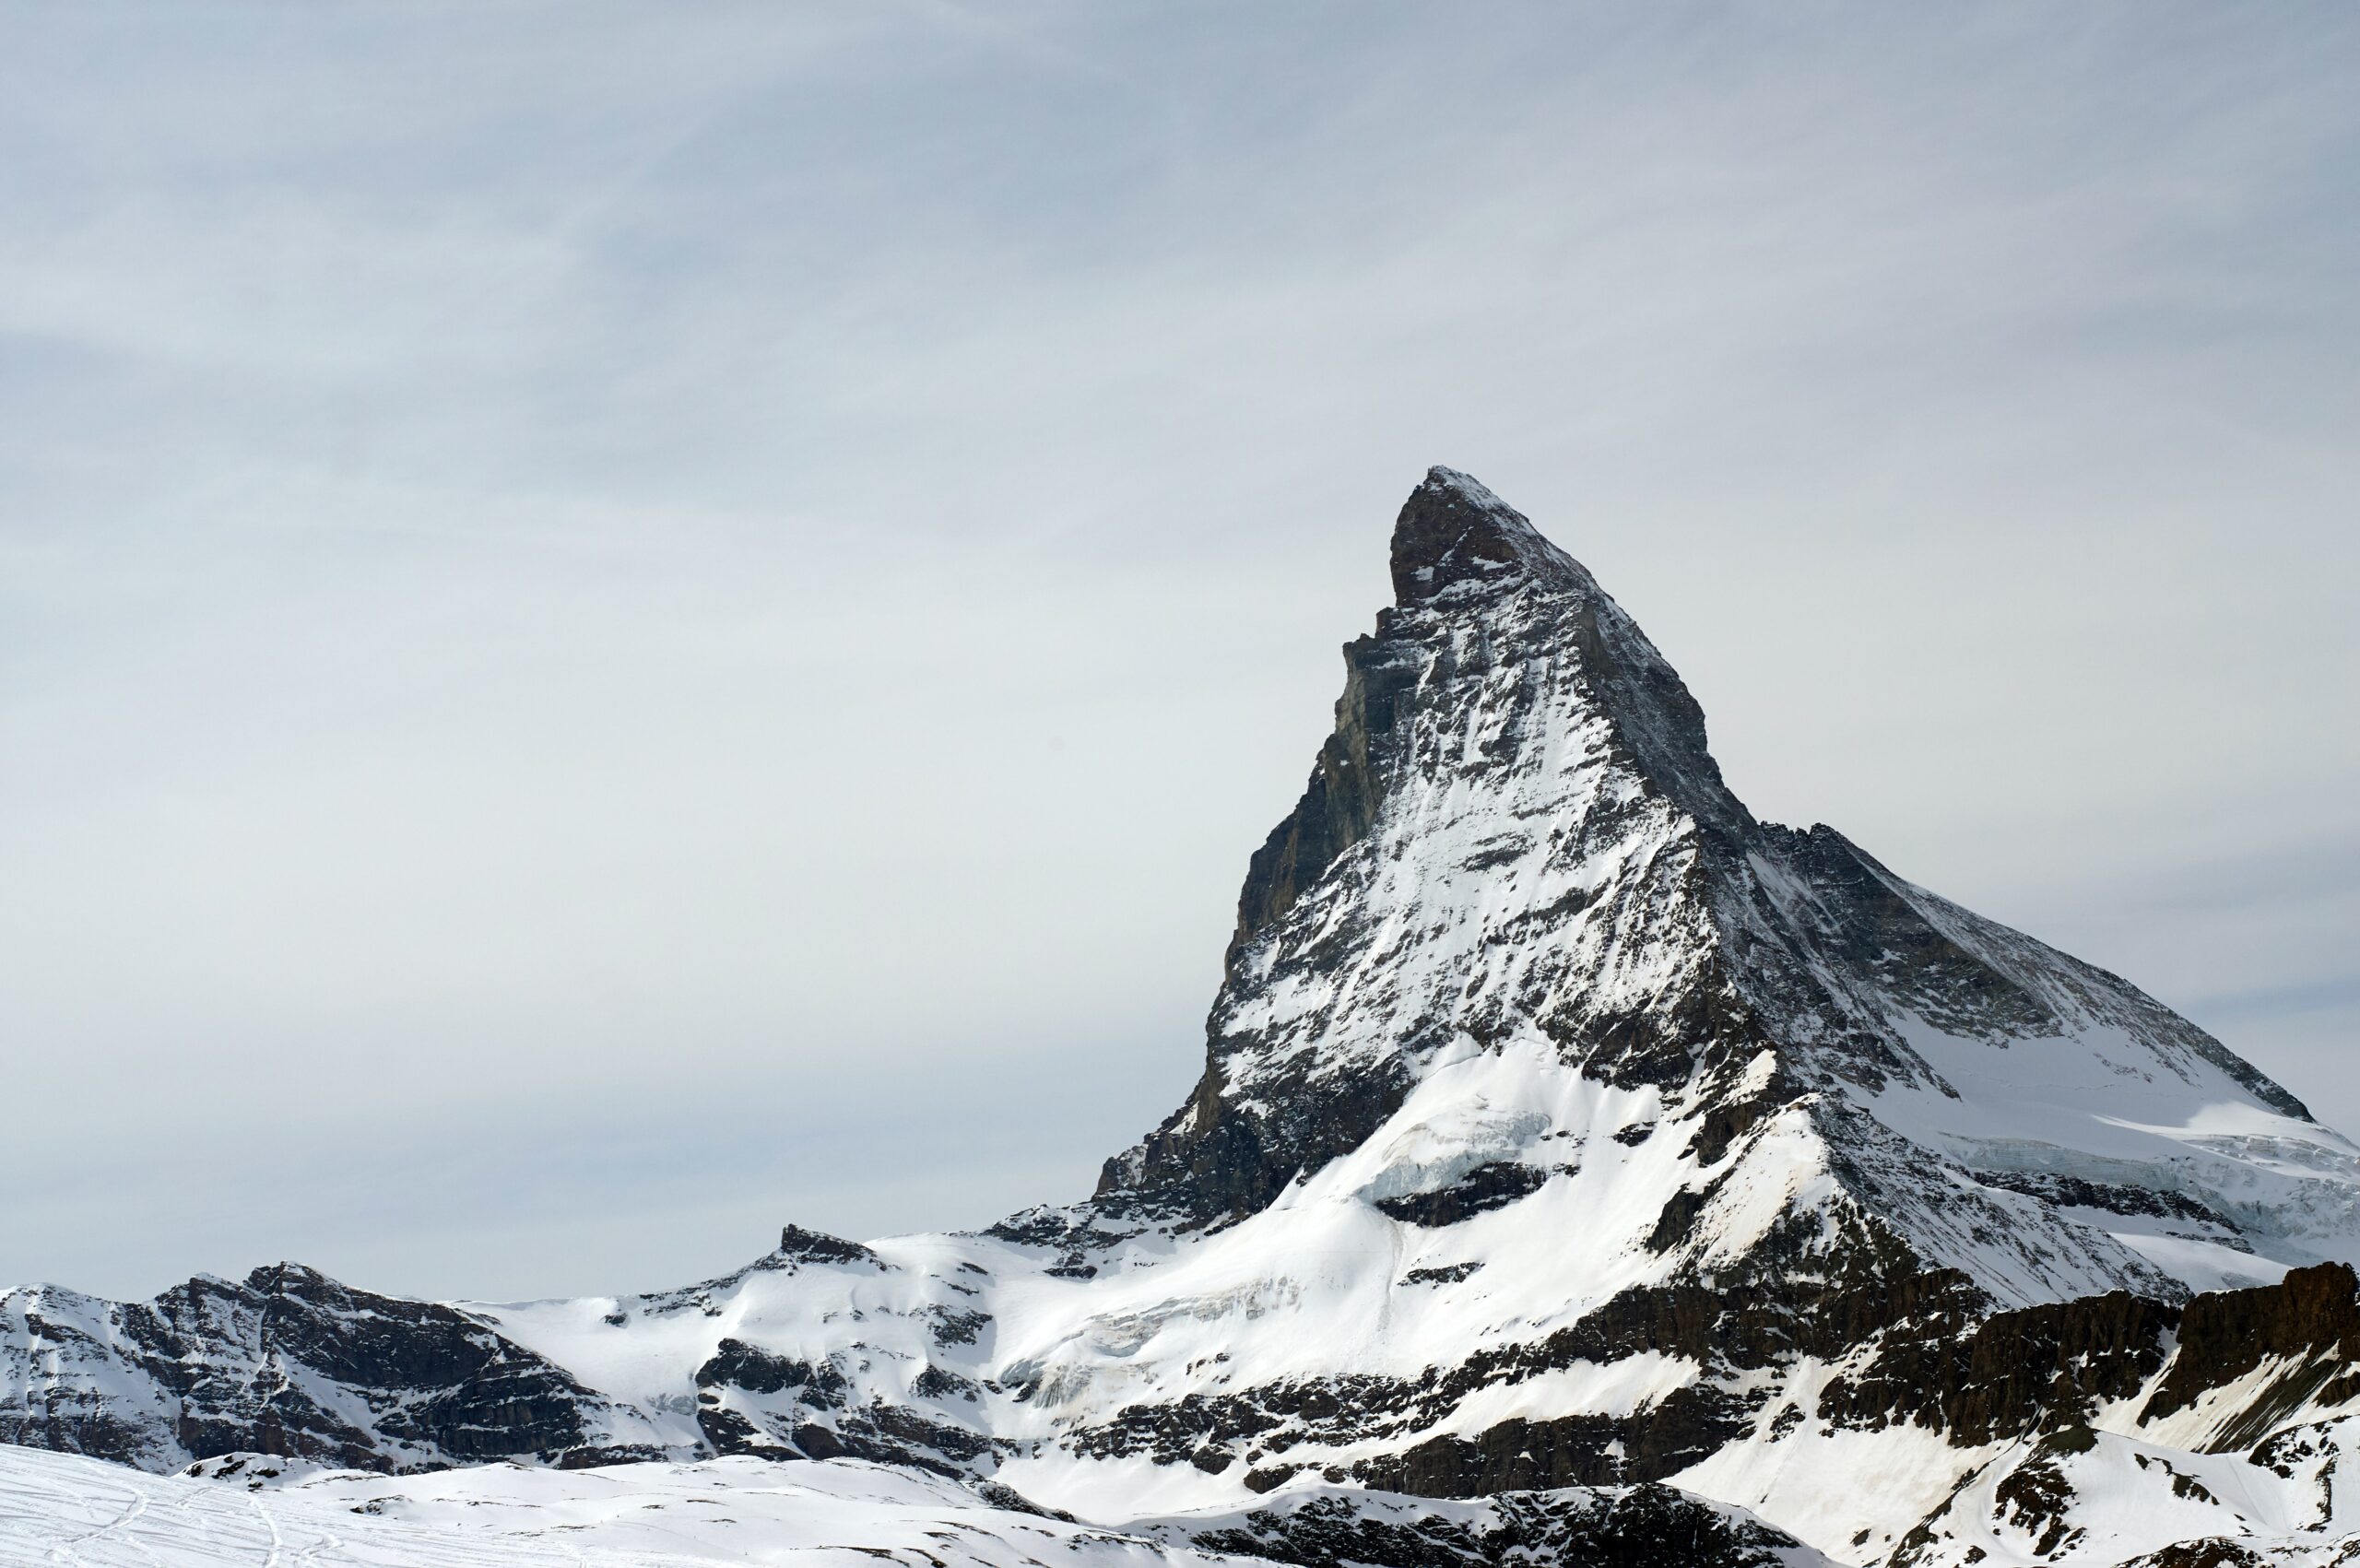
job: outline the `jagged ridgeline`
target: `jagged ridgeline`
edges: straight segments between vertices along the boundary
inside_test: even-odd
[[[1287,1562],[1566,1561],[2114,1562],[2218,1535],[2289,1562],[2360,1544],[2360,1480],[2339,1468],[2359,1411],[2360,1154],[2263,1074],[2129,984],[1908,884],[1832,829],[1759,822],[1723,781],[1698,703],[1665,658],[1584,568],[1472,478],[1438,467],[1410,496],[1391,536],[1393,602],[1345,652],[1346,685],[1302,799],[1250,859],[1196,1090],[1078,1203],[1026,1211],[986,1232],[848,1243],[790,1228],[778,1250],[728,1277],[659,1295],[431,1306],[352,1292],[289,1265],[126,1305],[39,1287],[0,1296],[0,1437],[163,1469],[243,1449],[398,1472],[503,1457],[557,1467],[747,1455],[863,1458],[947,1477],[1010,1509],[1039,1503],[1138,1527],[1164,1547]]]

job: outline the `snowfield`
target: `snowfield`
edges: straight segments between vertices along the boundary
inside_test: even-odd
[[[179,1476],[157,1477],[76,1456],[0,1447],[0,1562],[98,1568],[682,1568],[706,1563],[973,1568],[1212,1568],[1332,1563],[1339,1540],[1393,1562],[1409,1554],[1435,1568],[1496,1563],[1508,1552],[1561,1563],[1693,1560],[1740,1568],[1831,1568],[1829,1561],[1741,1514],[1654,1491],[1620,1495],[1575,1491],[1452,1503],[1307,1488],[1253,1513],[1213,1510],[1104,1528],[995,1503],[942,1478],[863,1462],[721,1458],[688,1465],[648,1463],[562,1471],[500,1465],[400,1478],[310,1468],[256,1454],[222,1456]],[[1199,1538],[1236,1550],[1204,1550]]]
[[[0,1446],[0,1563],[122,1568],[670,1568],[673,1564],[792,1563],[821,1568],[871,1568],[882,1561],[1034,1568],[1044,1559],[1083,1564],[1208,1564],[1234,1561],[1044,1516],[993,1508],[955,1483],[858,1461],[769,1461],[730,1456],[690,1465],[637,1464],[566,1472],[498,1465],[395,1479],[357,1472],[265,1473],[282,1464],[254,1455],[216,1479],[150,1475],[78,1456]]]

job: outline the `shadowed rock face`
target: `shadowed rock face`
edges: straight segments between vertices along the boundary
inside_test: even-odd
[[[2177,1344],[2171,1366],[2141,1409],[2141,1424],[2162,1421],[2192,1406],[2208,1392],[2244,1380],[2268,1363],[2277,1363],[2277,1374],[2250,1395],[2234,1419],[2224,1423],[2207,1445],[2217,1453],[2251,1447],[2294,1412],[2307,1406],[2338,1407],[2360,1397],[2360,1283],[2350,1266],[2334,1264],[2290,1272],[2276,1287],[2197,1296],[2178,1324]]]
[[[1916,1316],[1883,1338],[1872,1361],[1855,1377],[1837,1377],[1824,1390],[1815,1411],[1822,1420],[1857,1429],[1907,1422],[1943,1431],[1963,1445],[2024,1436],[2063,1424],[2085,1423],[2101,1400],[2128,1399],[2141,1391],[2166,1360],[2166,1338],[2181,1319],[2178,1308],[2120,1291],[1982,1318],[1952,1308]]]
[[[452,1308],[352,1290],[299,1265],[277,1264],[234,1283],[200,1277],[144,1303],[106,1303],[60,1291],[13,1291],[7,1308],[26,1325],[22,1338],[0,1346],[18,1396],[0,1409],[0,1439],[157,1468],[245,1450],[359,1468],[403,1468],[525,1456],[551,1462],[584,1444],[584,1409],[602,1401],[560,1370]]]
[[[1311,1568],[1489,1568],[1514,1563],[1546,1563],[1569,1568],[1798,1568],[1824,1559],[1761,1522],[1665,1487],[1641,1486],[1618,1494],[1576,1491],[1506,1491],[1480,1507],[1422,1506],[1379,1494],[1326,1492],[1295,1496],[1278,1505],[1214,1523],[1156,1528],[1153,1534],[1206,1550]]]

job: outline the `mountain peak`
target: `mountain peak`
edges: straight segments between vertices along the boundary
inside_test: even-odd
[[[1538,588],[1540,597],[1570,607],[1567,614],[1544,609],[1508,618],[1530,621],[1520,633],[1485,609],[1492,631],[1543,661],[1568,654],[1587,668],[1588,688],[1579,703],[1608,716],[1650,786],[1671,796],[1701,820],[1731,834],[1741,834],[1751,819],[1727,788],[1708,751],[1703,712],[1670,665],[1586,568],[1483,484],[1463,472],[1438,466],[1431,468],[1398,513],[1391,541],[1391,571],[1398,609],[1496,605],[1520,589]]]
[[[1578,565],[1543,537],[1526,517],[1469,475],[1436,465],[1410,497],[1397,518],[1391,544],[1391,573],[1398,605],[1406,607],[1434,598],[1455,584],[1470,582],[1488,583],[1536,572],[1582,572]]]
[[[2335,1177],[2240,1230],[2241,1197],[2213,1207],[2133,1195],[2113,1222],[2077,1219],[2070,1180],[2180,1192],[2199,1154],[2224,1196],[2263,1180],[2197,1133],[2204,1105],[2234,1102],[2272,1138],[2312,1148],[2299,1105],[2255,1068],[2128,984],[1910,886],[1829,829],[1802,834],[1760,823],[1727,786],[1707,748],[1703,711],[1670,663],[1590,573],[1474,478],[1437,466],[1400,508],[1390,551],[1398,602],[1345,648],[1346,686],[1302,797],[1250,860],[1198,1090],[1166,1123],[1107,1167],[1097,1199],[1103,1212],[1217,1227],[1264,1211],[1310,1174],[1358,1152],[1425,1146],[1398,1117],[1485,1118],[1447,1100],[1473,1060],[1542,1062],[1571,1095],[1654,1095],[1653,1120],[1691,1125],[1694,1179],[1634,1247],[1646,1257],[1732,1256],[1764,1244],[1772,1209],[1729,1201],[1726,1234],[1688,1224],[1697,1195],[1730,1187],[1725,1160],[1759,1159],[1761,1189],[1840,1188],[1847,1244],[1872,1261],[1891,1246],[2012,1304],[2120,1288],[2160,1293],[2260,1278],[2243,1247],[2306,1264],[2360,1228],[2360,1162],[2339,1142]],[[1474,1139],[1479,1164],[1512,1186],[1556,1168],[1554,1147]],[[2012,1042],[2040,1042],[2041,1094],[2025,1101]],[[1377,1185],[1426,1182],[1424,1154]],[[1550,1134],[1567,1143],[1593,1129],[1568,1122]],[[2124,1134],[2132,1098],[2147,1133]]]

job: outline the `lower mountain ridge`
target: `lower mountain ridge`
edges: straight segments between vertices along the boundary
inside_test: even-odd
[[[1304,1563],[2298,1563],[2360,1561],[2360,1470],[2342,1476],[2360,1409],[2360,1152],[2258,1070],[2129,984],[1908,884],[1832,829],[1761,823],[1726,787],[1682,679],[1587,572],[1471,478],[1435,468],[1409,498],[1391,540],[1395,602],[1346,650],[1346,688],[1302,799],[1251,858],[1197,1088],[1078,1204],[1024,1211],[985,1232],[854,1243],[797,1229],[738,1273],[662,1294],[511,1303],[426,1303],[360,1292],[289,1263],[122,1304],[43,1286],[0,1292],[0,1441],[56,1455],[0,1456],[0,1493],[65,1511],[112,1487],[144,1516],[328,1517],[550,1518],[624,1491],[680,1510],[703,1491],[734,1515],[870,1519],[777,1539],[824,1550],[1012,1562],[1052,1539],[1086,1557]],[[481,1560],[535,1562],[519,1525]]]

